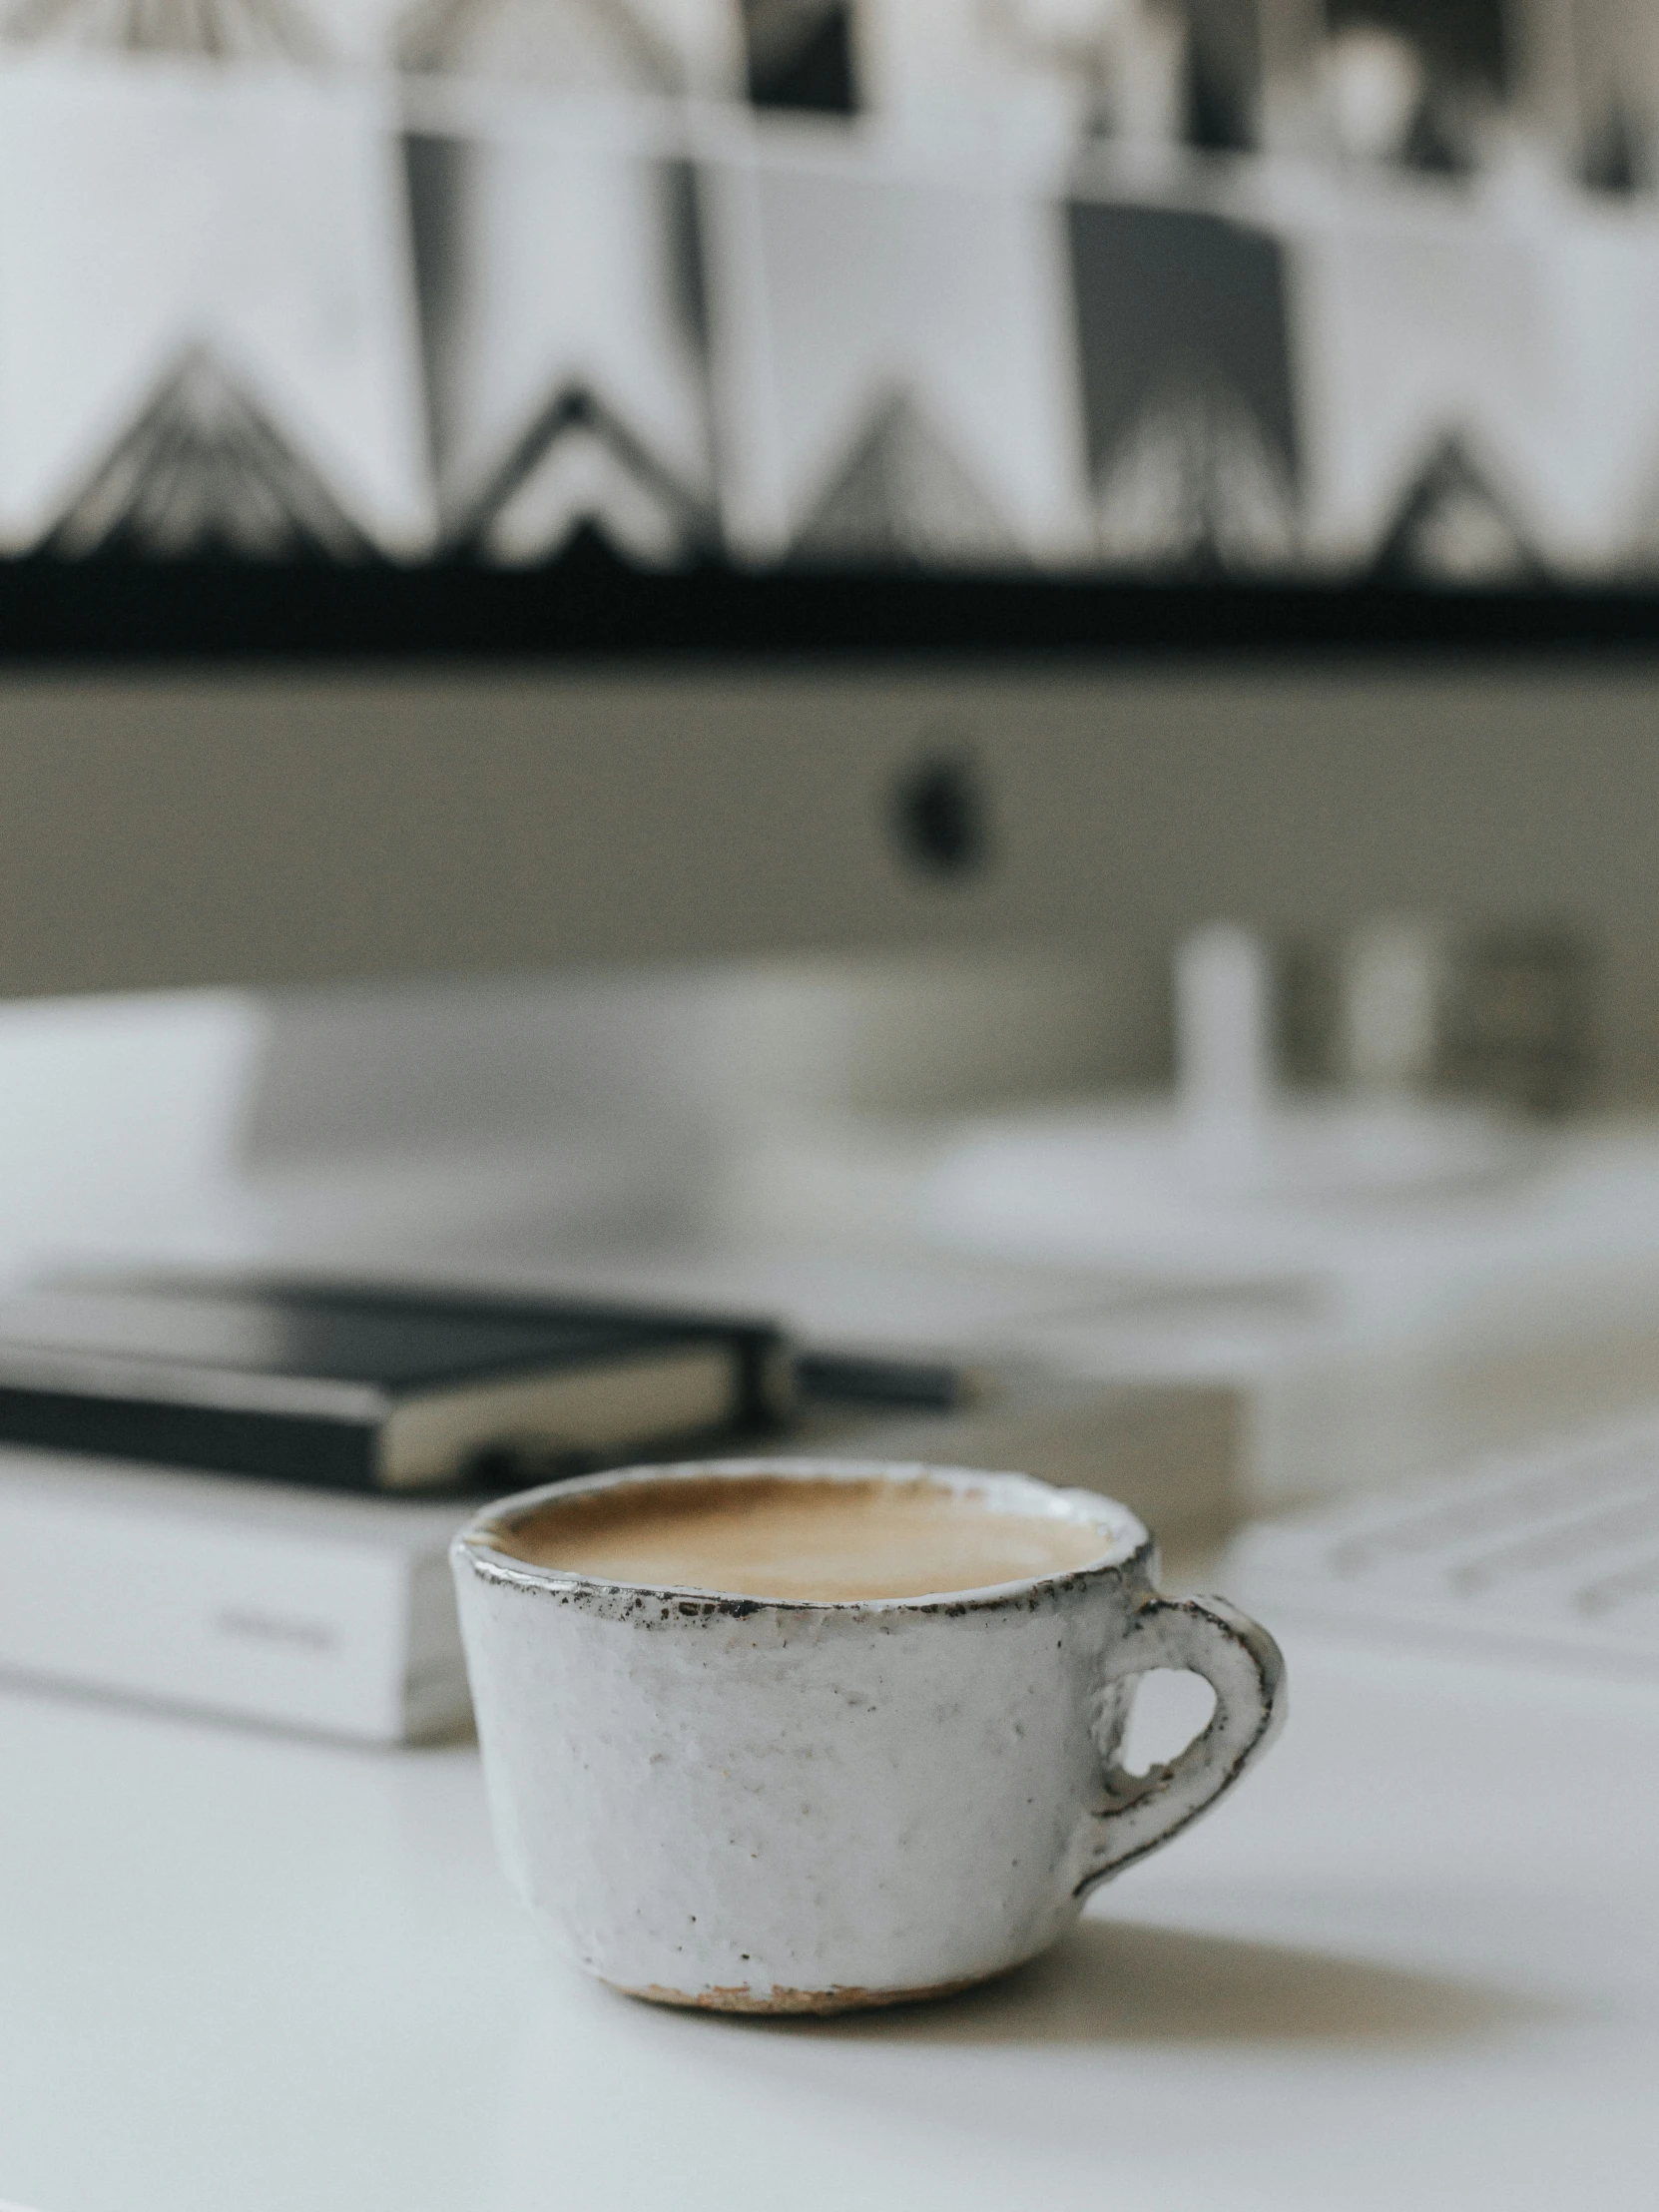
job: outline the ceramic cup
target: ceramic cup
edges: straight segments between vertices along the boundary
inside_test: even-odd
[[[1283,1662],[1270,1635],[1222,1601],[1160,1595],[1152,1539],[1122,1504],[1015,1474],[865,1462],[770,1459],[628,1469],[527,1492],[491,1507],[459,1536],[451,1554],[494,1828],[508,1878],[554,1946],[608,1983],[658,2001],[740,2011],[831,2011],[951,1991],[1032,1957],[1068,1928],[1093,1888],[1154,1850],[1207,1809],[1263,1750],[1281,1717]],[[1064,1516],[1099,1531],[1099,1556],[1079,1570],[943,1596],[832,1602],[779,1601],[622,1584],[517,1560],[500,1543],[513,1522],[555,1496],[711,1475],[941,1483],[1004,1510]],[[1170,1764],[1133,1777],[1117,1761],[1134,1678],[1151,1669],[1191,1670],[1210,1681],[1217,1701],[1209,1724]]]

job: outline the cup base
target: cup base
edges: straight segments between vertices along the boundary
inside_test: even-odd
[[[630,1997],[665,2006],[748,2015],[826,2015],[921,2002],[955,1995],[980,1984],[1002,1969],[993,1969],[991,1974],[979,1973],[930,1985],[884,1989],[843,1985],[820,1990],[775,1986],[769,1991],[759,1991],[744,1985],[711,1988],[695,1993],[675,1990],[662,1985],[630,1986],[618,1983],[608,1983]]]

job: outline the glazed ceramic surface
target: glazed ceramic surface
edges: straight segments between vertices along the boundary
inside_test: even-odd
[[[474,1522],[453,1547],[460,1611],[497,1842],[510,1880],[554,1944],[607,1982],[661,2000],[739,2010],[826,2010],[894,2000],[969,1983],[1034,1955],[1066,1929],[1092,1888],[1163,1843],[1216,1800],[1269,1741],[1281,1715],[1282,1659],[1267,1632],[1217,1599],[1169,1599],[1154,1589],[1155,1550],[1143,1526],[1118,1503],[1009,1474],[839,1461],[771,1459],[624,1470],[507,1499]],[[498,1541],[514,1518],[572,1490],[716,1474],[930,1481],[981,1495],[992,1508],[1063,1515],[1099,1528],[1100,1558],[1076,1572],[937,1597],[810,1604],[625,1585],[517,1560]],[[1134,1676],[1155,1668],[1191,1669],[1211,1681],[1217,1701],[1209,1726],[1169,1765],[1132,1778],[1116,1762]]]

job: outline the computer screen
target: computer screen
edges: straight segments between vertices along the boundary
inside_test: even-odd
[[[1659,555],[1659,9],[1636,0],[0,0],[0,992],[463,975],[764,950],[1134,936],[1153,950],[1215,912],[1315,923],[1386,905],[1560,911],[1624,946],[1646,941],[1644,815]]]
[[[39,651],[656,649],[1502,639],[1524,601],[1578,600],[1539,616],[1551,635],[1648,633],[1659,566],[1659,15],[1634,0],[7,0],[0,21],[0,517],[9,643]]]

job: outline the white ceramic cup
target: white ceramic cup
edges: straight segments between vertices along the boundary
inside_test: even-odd
[[[493,1505],[458,1537],[451,1555],[498,1849],[511,1882],[554,1946],[609,1983],[653,1999],[729,2010],[828,2011],[939,1993],[1032,1957],[1065,1931],[1094,1887],[1158,1847],[1209,1807],[1265,1747],[1282,1716],[1283,1663],[1271,1636],[1222,1601],[1160,1595],[1152,1539],[1120,1503],[1013,1474],[878,1463],[770,1458],[629,1469],[538,1489]],[[1080,1569],[969,1592],[840,1602],[782,1601],[622,1584],[514,1558],[498,1540],[523,1515],[576,1492],[712,1475],[931,1482],[973,1495],[990,1509],[1061,1516],[1099,1530],[1099,1557]],[[1152,1669],[1191,1670],[1211,1682],[1217,1703],[1208,1725],[1172,1763],[1134,1778],[1117,1761],[1135,1677]]]

